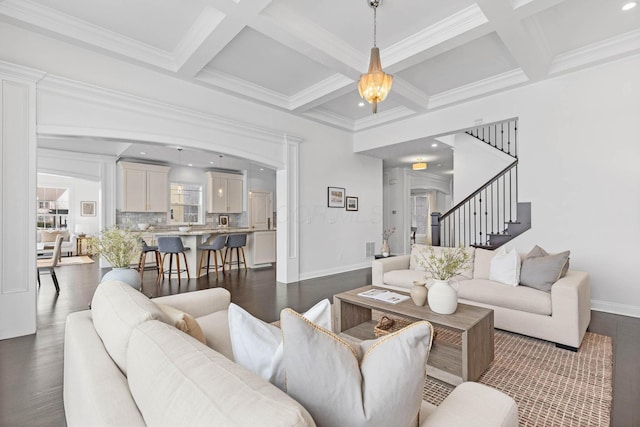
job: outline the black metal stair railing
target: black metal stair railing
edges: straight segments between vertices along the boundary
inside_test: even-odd
[[[530,228],[530,204],[518,202],[517,118],[491,124],[470,130],[466,133],[484,142],[494,148],[514,158],[513,162],[482,185],[477,190],[444,214],[432,213],[432,244],[436,246],[471,246],[493,248],[505,243],[515,236]],[[519,207],[522,211],[519,216]]]

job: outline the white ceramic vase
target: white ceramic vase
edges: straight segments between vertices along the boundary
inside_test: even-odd
[[[430,309],[434,312],[441,314],[451,314],[455,312],[457,308],[458,298],[458,293],[450,284],[448,280],[437,280],[433,279],[433,285],[429,288],[428,295],[428,302]]]
[[[142,289],[141,288],[141,281],[139,273],[135,270],[127,267],[123,268],[114,268],[108,272],[102,277],[101,282],[109,280],[118,280],[123,282],[138,290]]]
[[[420,306],[424,306],[427,299],[428,290],[427,290],[425,282],[413,281],[413,285],[410,291],[410,295],[415,305]]]

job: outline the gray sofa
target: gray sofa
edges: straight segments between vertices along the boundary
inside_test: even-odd
[[[473,258],[472,267],[453,280],[453,286],[458,288],[458,302],[494,309],[494,324],[496,328],[554,342],[560,347],[576,350],[580,345],[590,321],[590,286],[588,273],[570,270],[552,285],[550,293],[525,286],[511,286],[489,280],[489,274],[492,252],[482,249],[468,248]],[[411,255],[404,255],[374,260],[372,264],[372,285],[405,292],[409,291],[414,281],[425,281],[425,272],[419,269],[415,256],[424,249],[425,245],[414,245]],[[427,281],[427,288],[431,284]]]
[[[316,426],[305,408],[278,388],[233,362],[227,316],[230,294],[225,289],[217,288],[159,298],[151,300],[121,282],[103,282],[98,288],[90,310],[73,313],[67,317],[65,332],[64,361],[64,402],[67,425],[72,426],[214,425],[223,426]],[[477,383],[465,383],[457,387],[438,408],[424,401],[420,413],[420,426],[518,426],[517,404],[510,397],[492,388]],[[193,315],[206,338],[206,345],[171,325],[156,303],[168,305]]]

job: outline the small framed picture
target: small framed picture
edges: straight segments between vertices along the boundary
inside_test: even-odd
[[[358,197],[351,196],[347,196],[346,199],[346,210],[349,211],[358,211]]]
[[[229,221],[229,216],[227,215],[220,215],[219,218],[219,226],[222,227],[228,227]]]
[[[328,207],[335,208],[345,208],[345,189],[338,187],[328,187]]]
[[[96,202],[94,201],[81,201],[81,216],[96,216]]]

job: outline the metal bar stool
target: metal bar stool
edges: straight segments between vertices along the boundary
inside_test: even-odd
[[[146,257],[147,253],[154,252],[156,263],[156,270],[159,276],[160,272],[160,253],[158,250],[158,246],[148,246],[146,242],[142,239],[142,248],[139,259],[137,270],[139,271],[141,280],[143,279],[144,269],[145,269]]]
[[[200,245],[197,249],[201,251],[201,255],[200,259],[198,272],[200,272],[203,267],[203,263],[206,251],[207,261],[206,269],[208,275],[209,274],[210,264],[210,260],[211,252],[213,252],[214,256],[215,271],[217,280],[218,276],[218,252],[220,252],[220,260],[223,261],[224,260],[221,249],[224,248],[227,239],[227,235],[220,235],[215,238],[211,244],[207,245]],[[225,269],[224,261],[222,264],[223,274]]]
[[[166,236],[164,237],[158,237],[158,251],[162,254],[160,268],[162,274],[158,274],[158,284],[164,277],[165,273],[169,273],[169,280],[171,280],[171,274],[173,270],[172,264],[173,256],[174,254],[176,257],[177,265],[178,283],[180,283],[180,276],[182,271],[186,271],[190,280],[190,276],[185,252],[191,249],[189,248],[185,248],[180,237],[174,236]],[[167,253],[170,257],[169,262],[169,269],[165,271],[164,266]],[[180,259],[179,254],[182,254],[184,259],[185,269],[181,269],[180,264]]]
[[[229,266],[231,267],[233,260],[233,249],[236,248],[237,267],[239,270],[240,266],[240,252],[241,250],[244,267],[246,271],[247,269],[245,255],[243,247],[246,246],[247,234],[232,234],[227,237],[224,263],[228,262],[227,261],[227,256],[231,251],[231,255],[229,261]]]

